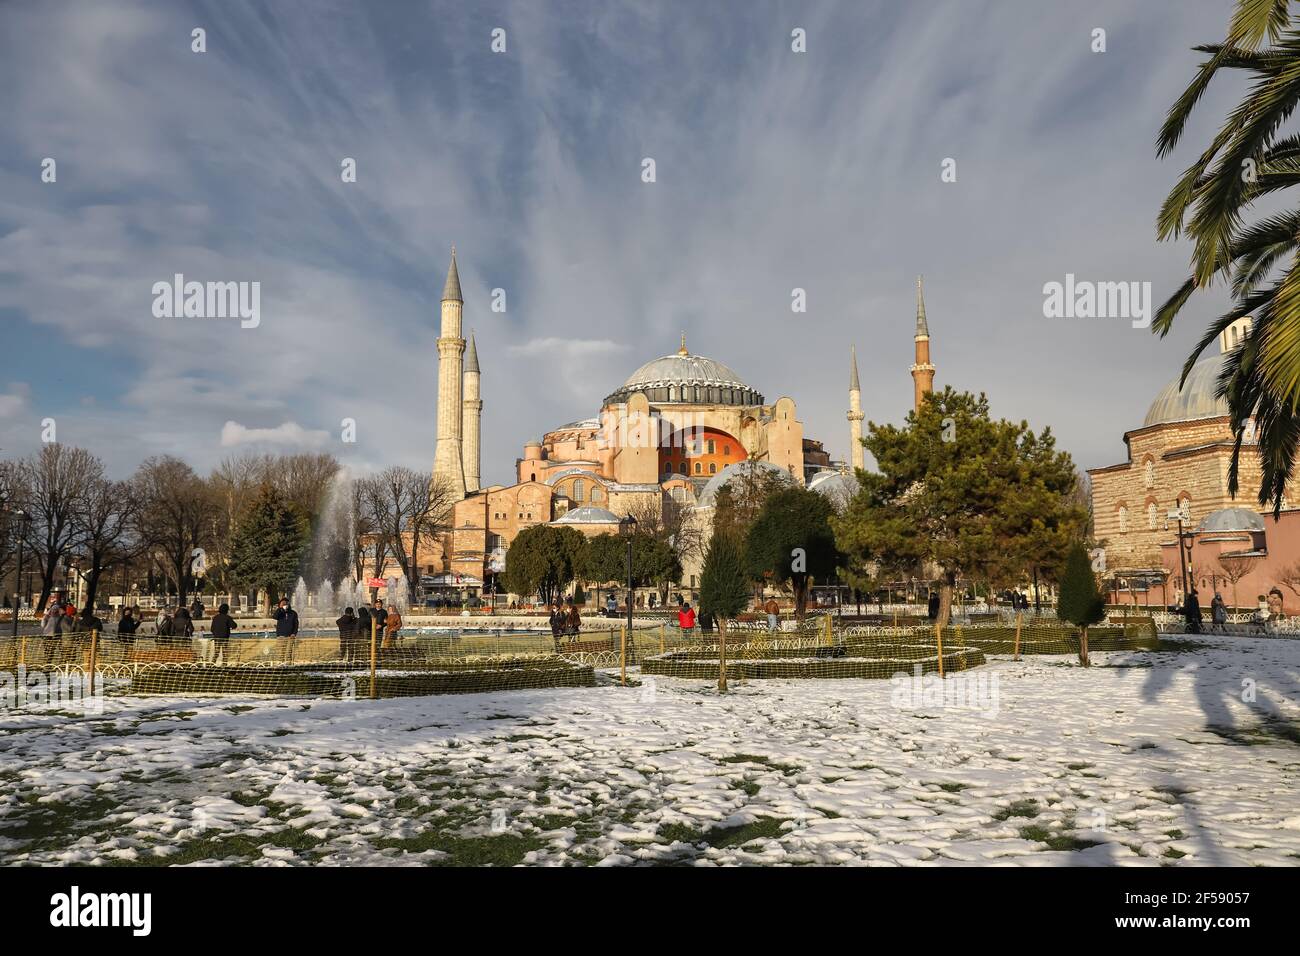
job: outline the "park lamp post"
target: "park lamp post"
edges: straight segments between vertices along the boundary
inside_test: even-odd
[[[12,624],[12,633],[14,638],[18,638],[19,628],[19,618],[22,602],[22,586],[23,564],[24,557],[23,546],[26,530],[30,517],[23,509],[16,509],[13,513],[17,521],[17,532],[18,536],[16,578],[15,582],[16,590]]]
[[[627,628],[630,634],[632,628],[633,604],[633,539],[636,531],[637,521],[633,516],[628,515],[619,521],[619,532],[626,542],[627,598]]]
[[[1170,521],[1176,521],[1177,528],[1183,598],[1185,603],[1189,595],[1186,555],[1184,540],[1183,517],[1181,510],[1174,509],[1168,512],[1164,529],[1168,530]]]

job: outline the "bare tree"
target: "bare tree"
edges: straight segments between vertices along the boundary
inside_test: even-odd
[[[1257,559],[1253,556],[1239,555],[1223,555],[1218,558],[1217,564],[1223,577],[1233,586],[1234,608],[1239,608],[1237,589],[1238,582],[1248,575],[1254,563]]]
[[[93,481],[102,478],[103,468],[101,461],[84,449],[51,443],[44,445],[36,456],[19,463],[19,482],[24,491],[23,506],[31,519],[28,525],[27,543],[36,558],[41,576],[41,595],[36,609],[38,613],[44,610],[55,584],[55,578],[61,563],[78,541],[78,525],[74,519],[76,511]]]
[[[450,530],[453,506],[458,499],[454,491],[446,483],[431,481],[427,474],[400,466],[393,466],[376,475],[363,479],[361,493],[365,511],[380,541],[380,549],[389,548],[406,576],[410,596],[414,600],[419,579],[418,555],[422,541],[430,540]]]
[[[0,462],[0,588],[6,580],[15,557],[19,528],[19,520],[15,513],[20,508],[23,495],[19,481],[19,462],[6,460]],[[5,601],[8,601],[9,593],[6,589]],[[13,589],[15,592],[22,589],[20,585]]]
[[[659,499],[637,499],[628,512],[637,521],[637,533],[667,545],[673,552],[679,564],[685,566],[691,558],[702,560],[707,544],[703,526],[695,520],[688,509],[669,494],[664,493]],[[665,603],[670,586],[668,582],[658,582],[659,600]]]
[[[160,566],[176,585],[180,603],[184,604],[188,592],[191,563],[194,550],[209,543],[212,521],[217,509],[210,487],[185,462],[170,456],[147,458],[132,479],[140,510],[139,526],[143,538],[158,560]]]
[[[232,587],[228,571],[232,542],[238,522],[267,474],[268,456],[243,455],[224,459],[207,480],[214,499],[214,512],[211,522],[210,549],[208,567],[208,575],[215,579],[221,591],[231,591]]]
[[[129,562],[138,554],[142,546],[138,530],[138,505],[135,487],[129,482],[112,481],[100,476],[91,480],[85,493],[78,502],[72,518],[77,529],[78,551],[86,563],[86,595],[83,611],[88,613],[94,610],[100,579],[106,569]]]
[[[325,497],[325,492],[331,480],[340,468],[339,462],[332,454],[299,454],[266,458],[264,479],[280,490],[299,514],[305,516],[315,528]]]

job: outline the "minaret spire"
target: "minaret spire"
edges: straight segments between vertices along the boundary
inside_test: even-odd
[[[458,498],[464,498],[466,491],[462,444],[463,424],[463,361],[465,342],[462,336],[462,315],[463,305],[454,246],[441,301],[441,329],[437,344],[439,360],[437,421],[437,442],[434,467],[434,479],[446,484]]]
[[[462,463],[466,493],[472,494],[480,490],[481,418],[483,404],[481,397],[480,370],[475,339],[472,333],[464,362],[462,416]]]
[[[855,346],[851,346],[851,367],[849,389],[849,409],[847,416],[850,426],[851,448],[851,461],[855,469],[864,468],[864,447],[862,443],[862,423],[864,416],[861,406],[861,394]]]
[[[932,391],[935,368],[930,359],[929,341],[930,337],[924,302],[922,276],[917,276],[917,306],[916,331],[914,336],[915,350],[915,361],[911,368],[911,373],[914,380],[914,410],[919,411],[927,394]]]
[[[678,354],[684,356],[689,355],[686,343],[686,335],[684,331],[681,334],[681,343]]]

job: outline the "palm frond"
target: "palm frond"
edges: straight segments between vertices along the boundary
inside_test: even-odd
[[[1275,43],[1289,24],[1289,0],[1237,0],[1237,5],[1229,26],[1228,41],[1235,46],[1254,49],[1266,38]]]

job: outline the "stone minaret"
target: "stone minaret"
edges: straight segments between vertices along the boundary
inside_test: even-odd
[[[480,398],[480,370],[474,336],[471,335],[465,361],[463,377],[463,412],[462,433],[463,441],[462,454],[464,480],[467,494],[472,494],[480,490],[480,443],[482,402]]]
[[[864,448],[861,441],[864,415],[861,408],[861,394],[855,345],[851,349],[851,372],[849,388],[849,410],[846,416],[850,424],[852,466],[856,469],[864,468]]]
[[[925,396],[932,391],[935,366],[930,362],[929,334],[923,295],[922,277],[917,277],[917,316],[915,337],[915,362],[911,367],[911,373],[914,380],[914,409],[919,411]]]
[[[461,334],[463,301],[453,245],[451,261],[441,301],[441,333],[437,343],[439,358],[437,425],[437,441],[433,479],[445,481],[459,497],[464,497],[466,489],[462,457],[462,362],[466,343]]]

